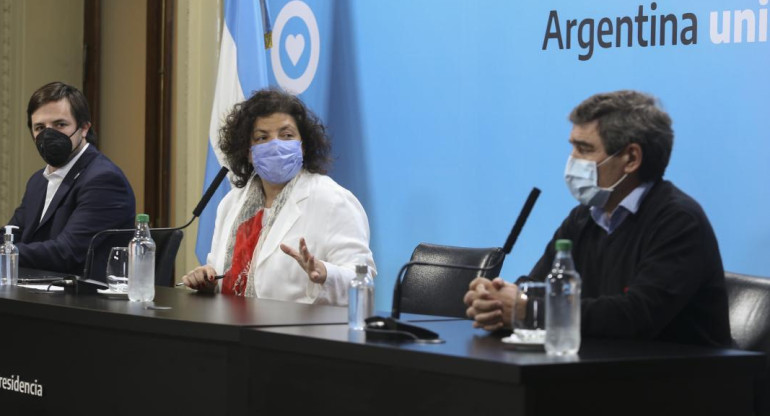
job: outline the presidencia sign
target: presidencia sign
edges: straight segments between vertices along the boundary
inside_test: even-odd
[[[272,30],[272,48],[266,49],[268,82],[296,93],[325,121],[331,134],[334,160],[330,175],[360,199],[369,217],[372,248],[377,266],[377,308],[389,308],[395,275],[419,242],[472,247],[502,246],[532,186],[543,191],[511,255],[506,258],[502,273],[507,281],[529,272],[566,214],[576,203],[564,184],[563,173],[570,147],[567,140],[571,126],[566,117],[574,106],[594,93],[623,89],[641,90],[656,96],[673,119],[675,134],[673,153],[665,177],[701,203],[716,232],[726,270],[768,276],[764,260],[765,247],[770,246],[770,185],[768,110],[770,54],[768,39],[768,0],[567,1],[451,0],[330,1],[266,0],[266,26]]]

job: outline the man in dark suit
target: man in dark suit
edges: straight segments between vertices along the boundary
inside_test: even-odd
[[[60,82],[52,82],[35,91],[30,99],[27,110],[28,124],[34,142],[43,160],[47,163],[46,167],[34,173],[27,183],[25,193],[9,224],[18,226],[21,237],[15,239],[19,252],[19,266],[68,273],[82,274],[90,239],[99,231],[111,228],[132,228],[135,211],[135,200],[133,191],[122,170],[93,146],[94,138],[87,101],[78,89]]]

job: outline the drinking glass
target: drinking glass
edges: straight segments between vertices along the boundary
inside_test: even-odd
[[[110,291],[115,292],[126,293],[128,288],[128,269],[128,247],[112,247],[108,259],[106,270],[107,281]]]
[[[513,330],[513,336],[523,343],[543,343],[545,338],[545,295],[546,287],[544,282],[523,282],[518,285],[519,293],[513,304],[511,322]]]

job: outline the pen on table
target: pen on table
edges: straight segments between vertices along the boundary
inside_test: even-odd
[[[223,276],[225,275],[216,275],[215,277],[214,275],[214,280],[219,280],[225,277]],[[178,286],[183,286],[185,285],[184,282],[179,282],[178,284],[177,282],[175,286],[180,287]]]

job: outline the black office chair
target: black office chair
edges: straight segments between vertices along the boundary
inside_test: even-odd
[[[419,262],[430,263],[434,265],[409,265],[402,279],[400,301],[394,296],[393,303],[394,309],[400,309],[400,312],[465,318],[466,307],[463,302],[463,298],[472,280],[477,277],[493,278],[499,276],[505,256],[503,248],[472,248],[437,245],[421,243],[414,250],[410,262]],[[471,266],[470,270],[452,267],[453,265]]]
[[[183,238],[183,230],[151,230],[152,237],[156,244],[156,258],[155,281],[157,286],[174,287],[174,266],[177,253]]]
[[[502,248],[471,248],[420,243],[414,250],[410,261],[399,273],[394,291],[392,312],[393,318],[398,318],[401,312],[452,317],[466,318],[466,308],[463,298],[469,287],[470,282],[477,277],[498,278],[506,254],[510,253],[540,193],[538,188],[533,187]],[[405,272],[402,279],[400,273]]]
[[[155,273],[155,285],[171,287],[174,283],[174,262],[183,237],[183,231],[176,229],[151,229],[151,235],[156,244]],[[106,270],[107,258],[112,247],[126,247],[134,235],[134,230],[120,230],[101,237],[94,247],[92,258],[87,261],[87,278],[106,282]]]
[[[725,277],[729,308],[729,317],[732,336],[737,347],[741,349],[762,352],[768,355],[764,379],[758,382],[756,394],[758,415],[770,415],[770,279],[766,278],[726,272]]]

